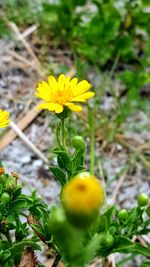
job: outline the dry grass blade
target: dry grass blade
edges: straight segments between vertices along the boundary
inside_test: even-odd
[[[121,175],[117,183],[117,185],[113,194],[112,199],[112,204],[115,204],[116,202],[117,197],[120,189],[126,177],[126,172],[122,175]]]
[[[28,138],[20,129],[15,123],[11,121],[10,124],[10,125],[12,128],[17,134],[20,138],[33,152],[47,164],[48,164],[49,161],[48,160],[42,152],[31,142]]]
[[[30,125],[30,124],[38,115],[41,111],[42,110],[36,110],[34,107],[33,109],[27,112],[26,116],[25,116],[19,121],[17,125],[20,130],[22,130],[26,129],[26,127]],[[12,129],[8,131],[0,140],[0,150],[2,150],[14,140],[17,136],[18,135],[17,132]]]

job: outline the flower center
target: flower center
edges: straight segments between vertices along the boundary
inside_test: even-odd
[[[82,193],[87,191],[87,186],[86,185],[82,183],[83,184],[79,183],[81,184],[77,184],[76,188],[78,192],[82,192]]]
[[[66,103],[66,102],[70,102],[70,101],[72,97],[72,91],[68,89],[67,90],[63,89],[65,90],[58,90],[53,93],[53,101],[62,105]]]

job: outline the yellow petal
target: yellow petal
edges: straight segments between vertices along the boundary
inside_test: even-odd
[[[65,75],[64,74],[60,74],[62,75],[59,75],[58,80],[58,87],[60,90],[64,90],[64,86],[66,81]]]
[[[85,80],[84,80],[80,82],[73,88],[73,95],[76,96],[77,96],[87,91],[91,86],[92,85]]]
[[[88,92],[84,93],[80,95],[73,97],[71,101],[84,102],[88,99],[93,97],[95,94],[94,92]]]
[[[43,81],[39,83],[37,89],[39,88],[41,91],[41,89],[47,91],[51,92],[51,89],[48,83],[44,81]]]
[[[40,104],[35,108],[37,109],[41,108],[42,109],[47,109],[51,111],[55,111],[59,106],[59,104],[52,102],[45,102]]]
[[[67,103],[69,102],[65,103],[65,107],[66,105],[70,110],[78,112],[82,111],[82,107],[78,105],[72,104],[74,103]]]
[[[71,90],[72,89],[76,86],[76,85],[78,81],[78,79],[77,78],[73,78],[70,82],[69,86]]]
[[[36,88],[37,92],[34,94],[42,99],[47,100],[45,101],[50,101],[51,99],[52,91],[50,87],[47,82],[43,81],[44,82],[39,83],[38,87]]]
[[[55,110],[56,113],[61,113],[63,110],[63,106],[59,104],[57,104],[58,106]]]
[[[52,95],[47,94],[49,93],[43,92],[36,92],[35,95],[40,98],[46,101],[51,101],[52,99]]]
[[[0,111],[0,128],[3,128],[9,126],[10,119],[9,118],[9,112],[1,110]]]
[[[48,82],[50,86],[50,87],[52,90],[53,91],[54,91],[58,90],[58,84],[55,78],[54,79],[54,75],[53,77],[52,75],[48,77]]]
[[[69,90],[70,78],[70,77],[66,77],[65,86],[66,91],[68,88]]]

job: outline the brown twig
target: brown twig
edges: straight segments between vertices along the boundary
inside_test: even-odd
[[[39,263],[36,256],[35,255],[33,250],[31,249],[33,248],[27,247],[24,252],[21,258],[20,265],[19,263],[19,267],[38,267],[39,265]]]
[[[62,257],[58,254],[56,254],[56,257],[51,267],[57,267],[61,258]]]
[[[115,256],[113,255],[111,255],[105,259],[103,265],[103,267],[116,267],[115,260]]]

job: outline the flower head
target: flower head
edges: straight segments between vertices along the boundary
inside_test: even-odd
[[[82,107],[78,105],[74,104],[77,102],[86,102],[87,99],[91,98],[95,95],[94,92],[86,92],[90,89],[91,85],[88,81],[84,80],[78,83],[78,79],[76,78],[70,79],[70,77],[66,77],[63,73],[58,77],[58,81],[53,77],[55,76],[49,76],[48,78],[48,82],[42,81],[38,86],[36,89],[38,91],[34,94],[44,100],[44,102],[36,107],[38,108],[47,109],[56,113],[60,113],[63,112],[64,107],[68,107],[70,110],[80,112],[78,111],[82,111]]]
[[[9,118],[9,112],[5,111],[4,111],[0,109],[0,128],[3,128],[9,126],[10,119]]]
[[[102,186],[99,180],[95,177],[86,172],[77,175],[68,183],[67,183],[62,192],[62,202],[67,214],[73,223],[74,221],[76,225],[83,225],[87,224],[93,220],[98,212],[104,201],[104,191]]]

